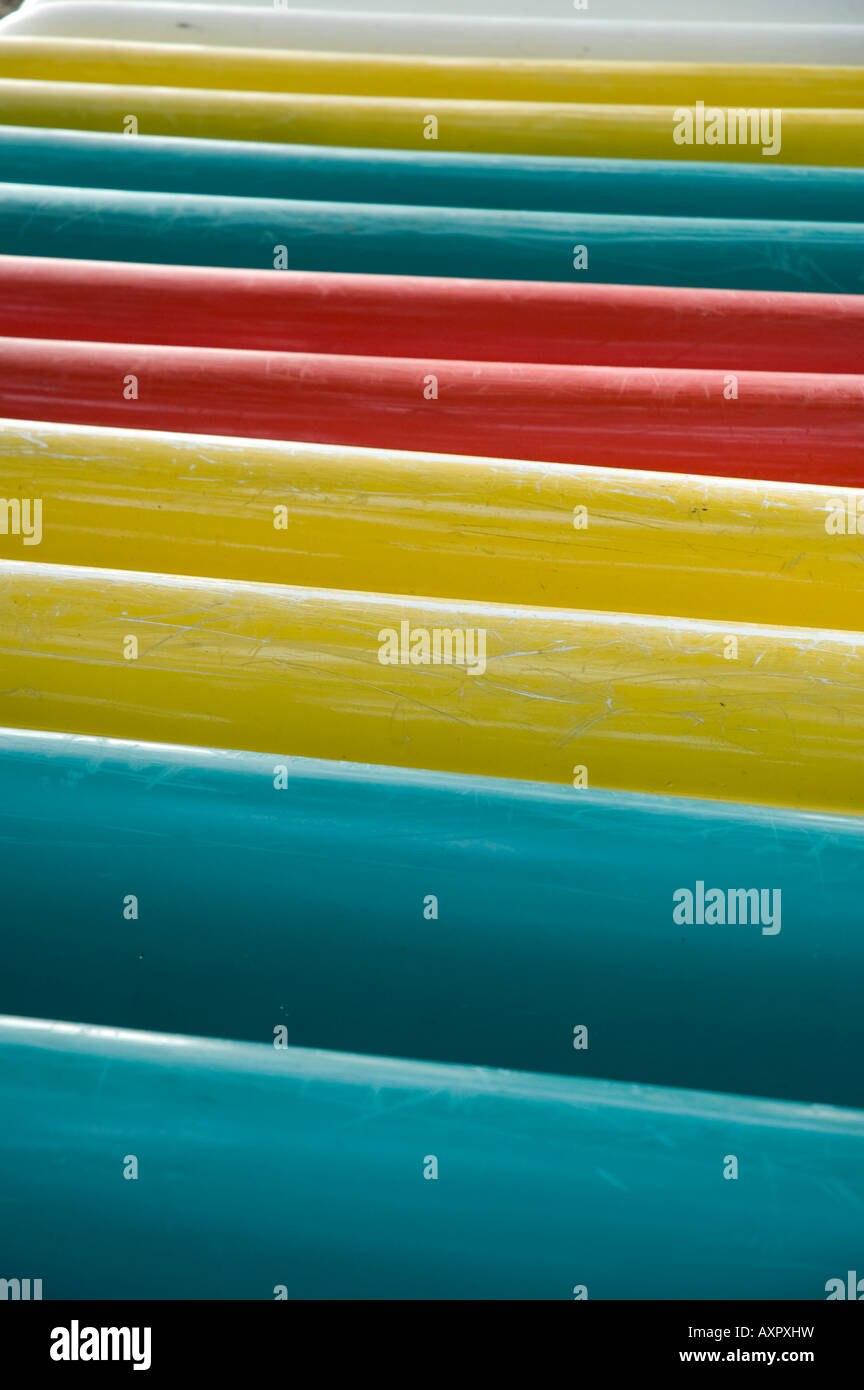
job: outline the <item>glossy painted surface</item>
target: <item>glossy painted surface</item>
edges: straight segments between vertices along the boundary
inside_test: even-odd
[[[0,1274],[33,1272],[49,1298],[820,1298],[856,1261],[864,1229],[864,1087],[860,1067],[864,697],[862,429],[864,106],[864,25],[832,24],[845,4],[723,11],[721,23],[597,14],[479,9],[376,14],[370,3],[215,5],[64,2],[27,5],[0,33],[0,237],[0,398],[0,572],[0,1073]],[[775,109],[775,146],[680,147],[671,139],[682,99]],[[682,887],[746,905],[744,922],[680,921]],[[40,509],[38,539],[13,523],[18,499]],[[732,1153],[744,1182],[725,1183]]]
[[[433,600],[6,561],[0,564],[0,682],[3,723],[12,726],[225,747],[573,784],[575,767],[594,786],[857,814],[864,808],[859,766],[864,735],[864,638],[861,634]]]
[[[0,534],[0,557],[301,585],[547,606],[860,630],[864,611],[864,574],[857,531],[858,493],[836,489],[413,453],[398,453],[0,420],[0,491],[4,499],[40,499],[38,550],[32,508],[20,534]]]
[[[678,105],[603,105],[516,101],[478,101],[433,97],[378,97],[307,94],[281,95],[175,87],[157,87],[0,79],[0,111],[6,124],[74,128],[124,134],[131,113],[142,132],[153,135],[348,146],[374,146],[423,152],[432,159],[438,150],[514,154],[599,156],[608,158],[704,160],[706,147],[701,143],[677,144],[672,133],[681,119]],[[864,110],[801,109],[789,107],[782,111],[781,139],[711,146],[716,161],[763,162],[767,146],[779,163],[864,166]],[[437,139],[430,136],[429,114],[437,119]]]
[[[852,1268],[862,1240],[864,1115],[825,1107],[285,1049],[7,1019],[0,1029],[0,1101],[8,1125],[0,1149],[5,1255],[11,1267],[41,1270],[44,1298],[210,1298],[289,1299],[573,1299],[578,1284],[593,1298],[824,1298],[827,1280]],[[724,1155],[736,1154],[746,1181],[723,1181]],[[129,1154],[138,1159],[138,1182],[123,1181]],[[424,1181],[430,1157],[437,1159],[437,1181]]]
[[[0,125],[0,178],[6,181],[136,190],[343,201],[584,212],[597,211],[659,215],[864,222],[864,170],[762,163],[758,165],[459,154],[354,149],[320,145],[274,144],[154,136],[140,133],[134,140],[122,135]]]
[[[864,820],[749,807],[269,756],[4,731],[0,733],[0,850],[5,928],[0,941],[0,1011],[266,1042],[283,1023],[292,1044],[861,1106],[864,1094],[858,1051],[863,959],[858,872],[864,850]],[[674,924],[673,893],[698,884],[768,888],[769,931],[748,913],[735,925]],[[123,918],[129,893],[137,897],[137,919]],[[585,1026],[587,1047],[574,1048],[574,1027]]]
[[[859,293],[864,289],[861,225],[849,223],[779,222],[667,218],[590,214],[449,209],[130,192],[0,184],[0,253],[272,269],[280,262],[291,269],[559,281],[666,284],[703,287]]]
[[[9,336],[399,357],[576,364],[860,373],[864,370],[864,296],[435,278],[294,271],[239,271],[221,267],[188,267],[0,255],[0,321]]]
[[[607,467],[619,466],[861,487],[864,477],[861,436],[864,419],[864,377],[847,374],[738,373],[650,368],[568,367],[527,364],[279,353],[0,338],[0,414],[10,418],[285,439],[378,448],[470,453]]]
[[[647,61],[860,63],[864,57],[864,27],[860,24],[790,23],[788,14],[779,23],[693,22],[691,14],[683,21],[647,21],[642,17],[624,23],[570,13],[561,19],[460,14],[393,15],[382,0],[381,13],[358,12],[348,5],[335,12],[318,13],[314,7],[290,10],[221,6],[214,11],[200,5],[67,0],[58,4],[48,3],[10,15],[0,26],[0,33],[117,39],[226,46],[247,45],[366,52],[543,58],[608,58]]]
[[[859,67],[755,64],[607,63],[442,58],[396,55],[213,48],[203,45],[121,42],[66,38],[4,38],[0,28],[0,77],[7,78],[282,93],[329,93],[347,95],[460,98],[465,100],[583,102],[610,104],[686,105],[697,90],[706,105],[763,105],[767,90],[773,107],[842,109],[864,107],[864,74]]]

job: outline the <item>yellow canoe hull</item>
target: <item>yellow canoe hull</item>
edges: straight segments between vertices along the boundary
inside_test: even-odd
[[[864,576],[857,523],[864,532],[864,498],[849,489],[511,461],[13,421],[0,422],[0,551],[0,558],[217,577],[223,579],[530,605],[856,630],[864,625]],[[40,500],[38,539],[34,502]]]
[[[433,97],[472,100],[658,105],[680,105],[702,99],[707,105],[759,107],[864,108],[864,75],[858,67],[718,63],[519,60],[262,50],[82,39],[0,38],[0,77],[44,81],[182,87],[282,94],[321,93],[376,97]]]
[[[616,105],[315,95],[282,95],[182,88],[0,79],[0,106],[5,124],[149,135],[414,150],[489,153],[647,159],[711,160],[858,167],[864,166],[864,110],[783,108],[781,121],[741,133],[735,124],[735,143],[699,143],[693,126],[693,143],[679,143],[674,132],[687,136],[686,112],[695,120],[695,108],[654,105]]]
[[[543,781],[588,786],[858,814],[864,810],[861,756],[864,745],[864,634],[432,600],[4,561],[0,566],[0,682],[3,723],[16,727],[273,752],[318,757]]]

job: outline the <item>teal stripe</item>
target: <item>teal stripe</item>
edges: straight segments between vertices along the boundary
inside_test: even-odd
[[[271,1299],[280,1285],[291,1299],[571,1299],[580,1284],[591,1299],[824,1299],[828,1279],[846,1279],[864,1242],[864,1114],[678,1091],[273,1048],[131,1034],[108,1036],[4,1020],[0,1025],[0,1190],[3,1194],[3,1276],[42,1278],[44,1299]],[[723,1180],[730,1155],[739,1163],[739,1181]]]
[[[272,269],[277,247],[286,246],[287,266],[293,269],[513,279],[844,292],[864,291],[864,228],[853,223],[759,222],[587,214],[415,208],[387,205],[304,202],[96,190],[0,184],[0,253]],[[574,247],[587,247],[587,267],[574,270]]]
[[[470,1063],[864,1106],[860,1053],[860,982],[864,974],[860,887],[864,821],[849,818],[266,756],[165,748],[67,736],[4,732],[0,741],[0,849],[4,926],[0,939],[0,1012],[265,1041],[283,1021],[297,1045]],[[673,892],[701,881],[710,887],[781,889],[781,931],[766,935],[760,925],[675,925]],[[123,919],[128,894],[139,898],[139,920]],[[588,1026],[588,1049],[573,1049],[575,1026]],[[273,789],[274,768],[289,766],[287,789]],[[438,920],[423,916],[428,895],[438,897]]]
[[[311,200],[411,204],[533,211],[575,211],[722,218],[864,222],[864,169],[457,154],[418,154],[389,151],[109,134],[0,126],[0,181],[153,191]]]

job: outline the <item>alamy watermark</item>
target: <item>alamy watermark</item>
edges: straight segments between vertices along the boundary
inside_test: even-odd
[[[412,627],[409,620],[402,620],[397,628],[382,628],[378,635],[378,660],[383,665],[450,665],[464,667],[469,675],[482,675],[486,668],[486,630],[482,628],[438,628]]]
[[[827,1297],[826,1301],[843,1300],[864,1301],[864,1278],[859,1279],[856,1271],[850,1269],[847,1273],[845,1278],[837,1277],[831,1278],[824,1284]]]
[[[0,498],[0,534],[21,536],[24,545],[40,545],[42,538],[42,499],[18,498]]]
[[[864,495],[851,493],[845,496],[828,499],[824,506],[825,515],[824,528],[828,535],[864,535]]]
[[[132,1361],[134,1371],[147,1370],[151,1367],[151,1328],[80,1326],[78,1320],[72,1320],[70,1327],[55,1326],[51,1333],[50,1359],[57,1361]]]
[[[42,1300],[42,1279],[18,1278],[9,1279],[0,1277],[0,1300],[25,1301],[37,1301]]]
[[[778,935],[781,930],[781,889],[706,888],[704,881],[697,881],[694,889],[678,888],[673,891],[673,922],[677,925],[761,925],[763,935]]]
[[[761,145],[762,156],[775,157],[781,153],[782,110],[775,108],[728,108],[706,107],[704,101],[698,101],[694,107],[676,108],[673,114],[673,141],[679,145]]]

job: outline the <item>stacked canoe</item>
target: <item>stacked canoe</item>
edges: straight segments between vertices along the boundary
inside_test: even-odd
[[[862,1037],[864,781],[864,29],[856,0],[727,0],[705,21],[683,0],[607,0],[602,13],[561,0],[168,3],[162,0],[29,0],[0,24],[0,1006],[0,1278],[42,1278],[45,1298],[818,1298],[859,1259],[864,1226]]]

